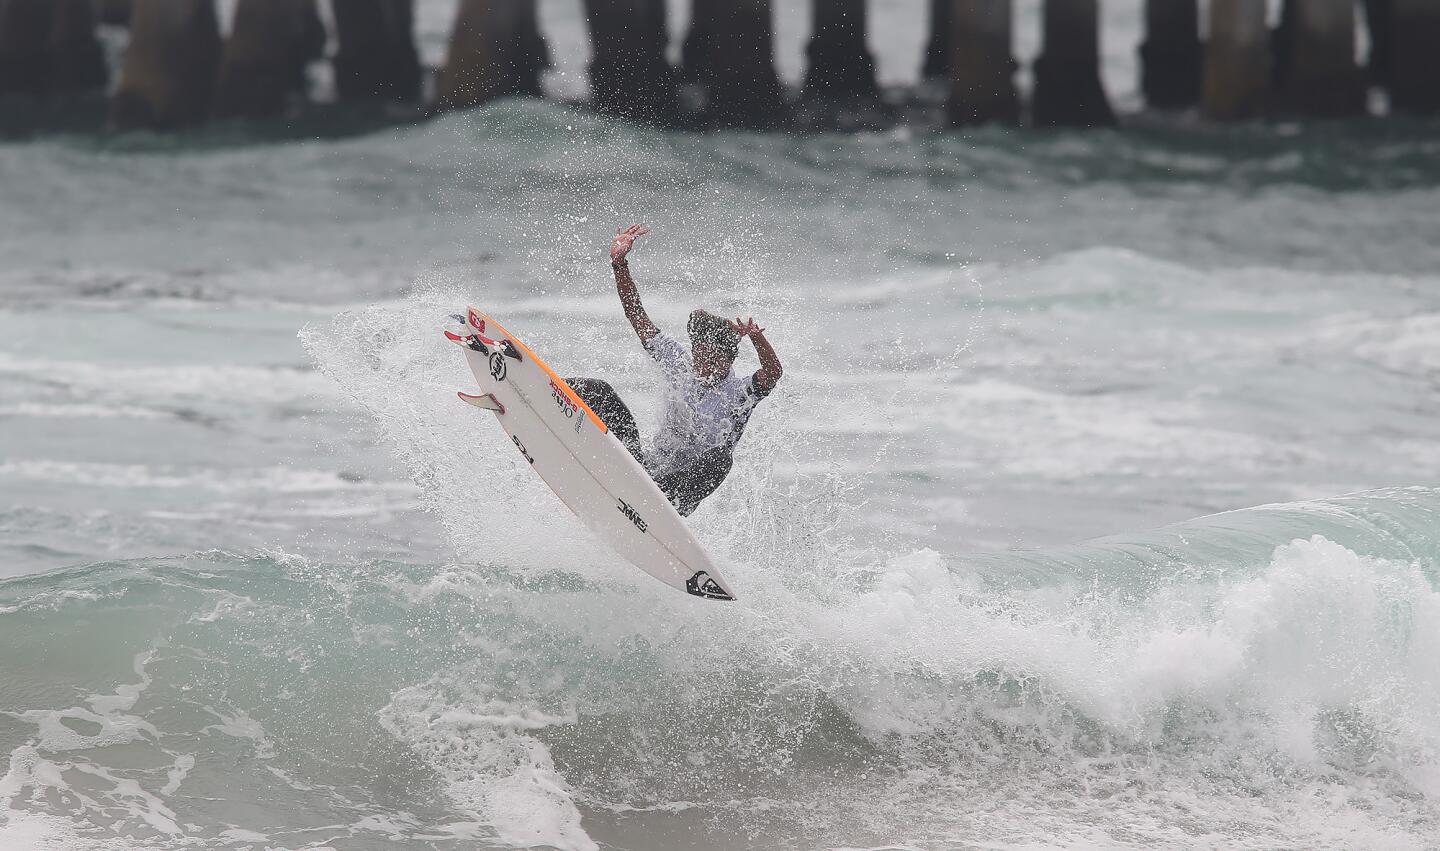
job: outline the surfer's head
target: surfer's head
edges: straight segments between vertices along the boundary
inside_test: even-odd
[[[695,372],[703,379],[713,382],[725,377],[729,372],[738,352],[740,337],[722,318],[703,310],[695,310],[690,315],[687,327],[691,342],[692,359]]]

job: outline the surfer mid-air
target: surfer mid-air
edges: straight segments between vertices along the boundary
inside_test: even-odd
[[[477,408],[493,412],[519,455],[567,507],[616,552],[647,573],[678,590],[710,600],[734,601],[735,595],[681,517],[689,514],[720,485],[731,469],[735,447],[755,406],[775,388],[782,371],[778,357],[753,319],[728,321],[700,309],[691,313],[688,325],[691,349],[659,330],[644,310],[626,261],[635,239],[649,232],[642,224],[620,229],[611,246],[611,258],[623,310],[647,351],[664,369],[668,390],[659,427],[648,449],[644,449],[631,411],[607,382],[592,378],[562,379],[539,355],[493,317],[472,306],[452,317],[461,327],[443,329],[445,337],[462,348],[479,392],[458,392],[459,398]],[[759,355],[761,369],[742,379],[733,374],[733,364],[742,338],[750,337]]]
[[[608,382],[588,378],[568,379],[572,388],[646,469],[681,515],[688,515],[726,479],[733,462],[733,451],[755,406],[773,390],[783,373],[777,354],[753,319],[726,320],[700,309],[689,314],[690,350],[657,327],[645,311],[626,259],[636,239],[650,230],[639,224],[620,229],[609,248],[617,289],[625,313],[646,351],[663,367],[667,384],[661,421],[648,452],[643,449],[633,415]],[[732,372],[740,341],[749,336],[759,357],[761,368],[743,379]]]

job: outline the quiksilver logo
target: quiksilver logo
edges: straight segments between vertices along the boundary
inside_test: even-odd
[[[734,598],[727,592],[705,571],[701,570],[692,575],[686,582],[686,591],[693,595],[709,599],[724,600],[733,600]]]

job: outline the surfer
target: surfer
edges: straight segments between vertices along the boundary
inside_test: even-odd
[[[638,224],[620,229],[609,248],[617,289],[624,312],[648,354],[662,366],[667,384],[660,425],[648,453],[643,450],[633,414],[607,381],[588,378],[568,379],[568,383],[644,467],[682,516],[688,515],[722,483],[733,465],[733,451],[754,408],[774,389],[783,372],[776,353],[753,318],[727,320],[703,310],[692,311],[687,324],[690,350],[654,325],[643,306],[626,259],[636,239],[649,233],[649,228]],[[732,369],[741,339],[749,337],[759,357],[761,368],[746,378],[735,377]]]

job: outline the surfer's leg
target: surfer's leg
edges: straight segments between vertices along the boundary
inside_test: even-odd
[[[643,464],[638,428],[631,411],[608,382],[591,378],[567,378],[566,382],[606,425],[634,457]]]
[[[704,452],[696,462],[677,472],[657,478],[656,482],[682,516],[687,516],[695,510],[701,501],[713,493],[728,475],[733,464],[733,457],[729,449],[721,447]]]

